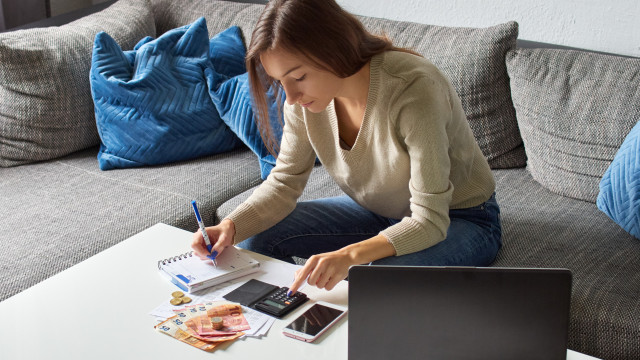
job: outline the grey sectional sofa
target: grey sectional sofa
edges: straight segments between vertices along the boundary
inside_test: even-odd
[[[571,349],[605,359],[640,359],[640,240],[629,235],[595,206],[598,182],[627,133],[639,119],[640,59],[605,55],[516,40],[518,24],[508,23],[485,29],[448,28],[362,17],[367,28],[384,32],[402,46],[410,46],[432,60],[447,74],[460,94],[476,138],[492,166],[497,183],[497,196],[502,212],[504,246],[493,266],[520,267],[560,267],[572,269],[574,279],[569,344]],[[60,27],[0,34],[0,166],[0,301],[8,298],[160,221],[195,232],[197,226],[189,206],[190,200],[197,200],[206,224],[214,224],[244,199],[261,181],[257,157],[246,148],[177,163],[120,170],[100,171],[96,159],[99,144],[88,86],[88,73],[93,37],[98,30],[108,31],[125,49],[146,35],[156,36],[205,16],[211,36],[233,25],[239,25],[247,40],[263,5],[209,0],[174,1],[166,0],[120,0],[106,9]],[[302,199],[342,194],[320,165],[314,169]],[[17,51],[28,46],[42,50],[27,54]],[[56,61],[55,52],[64,60],[52,66]],[[33,34],[43,41],[33,43]]]

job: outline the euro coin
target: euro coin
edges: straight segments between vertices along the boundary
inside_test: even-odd
[[[183,297],[184,295],[184,293],[180,291],[176,291],[172,293],[172,297],[177,298]]]
[[[219,317],[212,317],[211,320],[213,327],[213,329],[218,330],[222,328],[223,326],[223,319]]]
[[[189,303],[193,300],[191,298],[184,296],[181,299],[183,304]]]
[[[183,299],[179,297],[177,298],[172,298],[170,301],[171,304],[175,306],[182,304],[183,300]]]

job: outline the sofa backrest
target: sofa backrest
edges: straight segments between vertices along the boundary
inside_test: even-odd
[[[481,29],[436,26],[367,17],[359,18],[373,32],[387,34],[397,45],[413,48],[436,64],[449,78],[461,97],[473,132],[492,168],[503,168],[527,166],[535,179],[554,192],[594,203],[597,192],[597,183],[629,131],[640,118],[637,106],[640,94],[637,90],[640,76],[640,59],[581,50],[550,44],[521,40],[516,41],[518,28],[516,23],[512,22]],[[265,0],[216,1],[212,0],[173,1],[169,0],[146,0],[135,4],[152,8],[147,15],[132,14],[139,22],[151,19],[152,23],[141,26],[114,27],[110,34],[121,32],[126,38],[125,46],[130,46],[145,35],[159,35],[171,29],[191,23],[204,15],[211,37],[235,24],[241,27],[246,43],[264,6]],[[53,158],[98,143],[95,131],[89,124],[93,123],[91,102],[77,100],[90,98],[83,72],[78,70],[89,66],[92,37],[81,35],[77,40],[90,45],[72,55],[66,54],[62,63],[79,62],[85,65],[70,65],[75,71],[63,74],[59,70],[49,71],[68,84],[86,84],[57,90],[61,100],[68,99],[68,112],[57,120],[50,116],[49,124],[54,127],[66,126],[74,138],[64,139],[64,147],[54,141],[21,157],[3,158],[7,149],[0,151],[0,165],[5,166]],[[92,8],[41,22],[41,26],[60,25],[114,3],[118,4],[110,12],[129,6],[127,1],[111,1]],[[25,81],[13,79],[20,74],[13,69],[5,71],[0,79],[9,84],[25,84]],[[50,41],[52,33],[70,28],[45,30],[39,37]],[[18,104],[33,111],[35,107],[28,101],[21,103],[12,100],[9,105],[14,108]],[[79,138],[78,126],[87,129],[85,139]],[[69,36],[61,38],[68,43],[76,40]],[[84,119],[82,124],[69,122],[80,118]],[[96,22],[90,19],[79,19],[80,22]],[[2,89],[19,94],[8,87]],[[10,38],[15,35],[1,35]]]

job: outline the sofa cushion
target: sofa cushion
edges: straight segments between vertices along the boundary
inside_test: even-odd
[[[640,359],[640,318],[629,314],[635,314],[640,306],[640,243],[611,220],[592,203],[570,198],[554,193],[533,179],[529,170],[521,169],[493,170],[496,181],[496,197],[501,209],[503,246],[493,266],[507,267],[568,268],[573,272],[573,285],[568,348],[603,359]]]
[[[244,148],[191,160],[164,165],[122,169],[115,171],[101,171],[96,160],[97,146],[56,159],[27,165],[0,169],[0,209],[7,209],[0,218],[0,271],[0,302],[5,299],[65,269],[86,259],[159,222],[194,231],[198,228],[190,202],[197,199],[203,222],[208,225],[215,225],[215,210],[224,202],[261,182],[259,170],[253,153]],[[154,264],[143,265],[152,268]],[[185,243],[185,251],[190,247]]]
[[[510,94],[509,82],[504,59],[507,51],[515,48],[518,31],[518,25],[515,21],[486,28],[464,28],[429,25],[366,17],[359,18],[372,33],[387,35],[397,46],[411,48],[424,56],[432,62],[449,78],[460,97],[470,125],[476,139],[489,163],[492,168],[525,167],[526,159]]]
[[[600,190],[597,200],[597,206],[601,210],[624,229],[640,240],[640,122],[638,122],[631,131],[624,141],[610,166],[605,173],[600,183]]]
[[[91,88],[95,106],[95,112],[101,143],[98,159],[102,170],[168,163],[231,150],[241,143],[220,118],[208,94],[204,71],[210,64],[210,47],[206,23],[203,17],[192,24],[169,31],[155,40],[143,39],[134,51],[125,54],[107,33],[101,32],[96,37],[91,75]],[[244,54],[235,50],[238,45],[237,36],[232,36],[236,29],[232,28],[210,41],[216,43],[218,59],[214,58],[214,62],[229,71],[229,75],[235,75],[244,71]]]
[[[528,168],[536,180],[549,189],[563,195],[595,203],[599,188],[599,182],[626,136],[640,117],[638,82],[640,78],[640,59],[628,58],[570,50],[550,49],[519,49],[508,53],[506,62],[509,73],[513,100],[528,159]]]
[[[100,143],[95,121],[88,78],[94,37],[99,31],[107,31],[126,49],[131,49],[138,40],[148,35],[155,36],[155,25],[150,5],[147,0],[121,0],[101,11],[62,26],[21,30],[0,34],[0,166],[11,166],[58,157]]]

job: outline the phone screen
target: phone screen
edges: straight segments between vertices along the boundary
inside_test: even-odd
[[[325,306],[320,304],[315,304],[313,306],[287,326],[287,328],[313,336],[317,335],[324,328],[343,313],[343,311]]]

